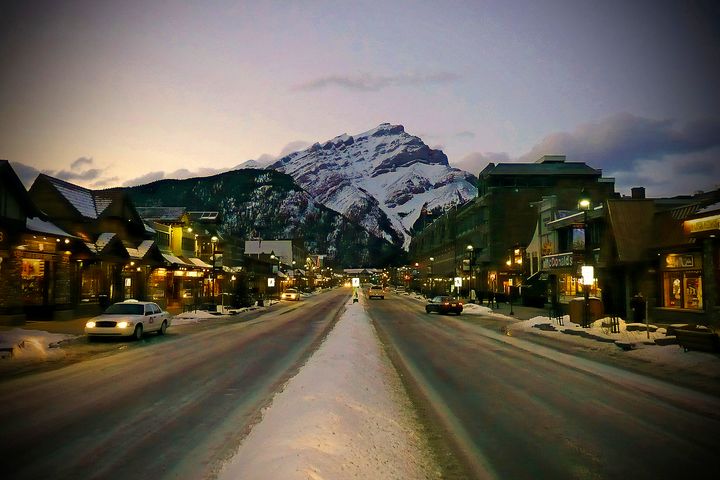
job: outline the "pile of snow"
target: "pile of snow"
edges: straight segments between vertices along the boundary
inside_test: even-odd
[[[370,478],[429,478],[439,476],[437,467],[431,464],[431,455],[427,445],[418,433],[411,404],[406,396],[398,375],[382,349],[365,312],[365,296],[360,296],[360,303],[348,303],[346,311],[320,347],[296,376],[292,378],[264,412],[263,417],[242,443],[236,455],[222,469],[219,479],[262,479],[271,478],[294,479]]]
[[[34,330],[27,330],[19,328],[5,331],[0,331],[0,358],[14,361],[45,361],[61,359],[65,356],[65,352],[58,346],[60,342],[71,339],[76,338],[76,335],[53,333]]]
[[[594,350],[618,351],[618,343],[630,349],[623,354],[647,362],[690,370],[694,372],[713,377],[720,377],[720,356],[711,353],[696,351],[685,352],[678,344],[658,345],[654,340],[667,338],[665,329],[649,324],[649,332],[645,323],[627,323],[622,319],[618,319],[618,332],[612,332],[610,328],[610,317],[595,320],[587,329],[570,321],[568,314],[562,317],[562,325],[546,316],[537,316],[527,320],[519,321],[512,317],[493,312],[492,316],[509,320],[507,331],[509,335],[518,331],[525,331],[584,346],[593,345]],[[541,326],[553,327],[555,331],[537,328]],[[605,338],[608,342],[597,341]],[[490,310],[486,307],[479,308]]]

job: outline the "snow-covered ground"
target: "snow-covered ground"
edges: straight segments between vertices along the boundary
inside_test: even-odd
[[[265,411],[262,419],[244,440],[237,453],[224,467],[219,479],[267,479],[398,478],[409,479],[439,477],[439,470],[432,464],[428,446],[418,433],[416,420],[398,375],[382,349],[364,309],[364,298],[360,297],[360,303],[348,303],[346,311],[320,347]]]

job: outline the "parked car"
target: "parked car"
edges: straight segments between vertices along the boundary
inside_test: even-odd
[[[289,300],[296,301],[300,300],[300,294],[298,290],[294,288],[287,288],[281,295],[281,299],[284,300]]]
[[[453,313],[460,315],[463,310],[463,304],[459,299],[448,296],[437,296],[431,299],[430,299],[425,308],[427,313],[436,312],[439,314],[444,314]]]
[[[380,285],[371,285],[368,291],[368,296],[371,300],[373,298],[377,298],[384,299],[385,293],[383,287]]]
[[[101,315],[93,318],[87,322],[84,331],[89,338],[98,337],[130,337],[139,341],[145,332],[154,331],[163,336],[171,323],[171,314],[161,309],[156,303],[133,300],[127,300],[110,305]]]

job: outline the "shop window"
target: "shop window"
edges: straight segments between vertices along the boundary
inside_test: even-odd
[[[90,265],[81,272],[81,286],[80,297],[83,302],[97,301],[99,293],[101,272],[99,266],[95,265]]]
[[[42,305],[44,296],[43,288],[45,273],[45,261],[36,259],[22,259],[21,282],[21,287],[23,302],[27,305]]]
[[[679,271],[675,272],[665,272],[663,276],[663,288],[664,306],[671,308],[680,308],[700,310],[703,308],[702,293],[702,275],[700,271]]]

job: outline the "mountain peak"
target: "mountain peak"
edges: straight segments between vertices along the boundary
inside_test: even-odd
[[[434,208],[459,198],[464,201],[476,195],[476,188],[467,180],[470,175],[449,166],[447,156],[440,150],[431,149],[420,138],[407,133],[402,125],[383,123],[368,131],[355,135],[343,134],[323,143],[316,143],[305,150],[287,155],[268,167],[289,174],[319,202],[362,225],[371,233],[399,245],[408,246],[410,238],[410,231],[424,203]]]
[[[389,123],[381,123],[379,126],[358,136],[373,136],[377,137],[384,136],[405,134],[406,133],[402,125],[393,125]]]

